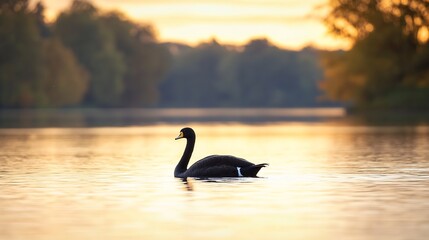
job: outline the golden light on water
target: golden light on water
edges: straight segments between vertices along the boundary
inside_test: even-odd
[[[198,0],[174,1],[167,0],[155,1],[150,0],[142,1],[135,1],[131,0],[121,1],[95,0],[91,2],[103,10],[120,10],[133,19],[140,22],[152,24],[157,30],[160,41],[170,41],[181,42],[193,45],[215,38],[222,44],[235,44],[242,45],[254,38],[266,38],[281,47],[297,49],[310,45],[329,49],[348,48],[350,43],[328,35],[327,30],[319,16],[320,9],[316,10],[317,7],[327,3],[327,0],[305,0],[301,1],[291,0],[276,0],[266,1],[260,0],[246,1],[234,0],[228,1]],[[52,21],[59,12],[70,6],[71,0],[63,1],[45,0],[47,18]]]
[[[353,235],[358,239],[395,239],[409,236],[413,239],[424,239],[427,235],[427,218],[428,151],[428,127],[377,127],[334,125],[318,123],[270,123],[253,125],[236,123],[205,123],[189,122],[185,124],[161,124],[130,127],[1,129],[0,184],[2,188],[0,223],[4,230],[0,235],[7,239],[199,239],[250,239],[254,238],[281,239],[335,239],[339,236]],[[173,170],[183,151],[186,140],[173,140],[184,125],[193,127],[198,135],[191,163],[210,154],[229,154],[245,158],[256,163],[268,162],[270,166],[261,170],[258,178],[245,179],[209,180],[190,179],[186,182],[173,177]]]

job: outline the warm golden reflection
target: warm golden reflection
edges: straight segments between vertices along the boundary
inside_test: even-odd
[[[191,162],[210,154],[231,154],[256,162],[267,162],[271,165],[260,172],[260,178],[199,180],[195,179],[180,180],[173,177],[173,170],[183,150],[184,142],[173,141],[182,125],[151,125],[142,127],[98,128],[0,129],[0,185],[2,192],[0,199],[0,237],[6,239],[85,239],[92,238],[115,239],[243,239],[265,238],[270,239],[336,239],[340,236],[352,235],[358,239],[395,239],[405,237],[412,239],[424,239],[427,235],[426,226],[429,221],[427,214],[429,154],[428,128],[424,126],[412,127],[372,127],[293,123],[246,125],[236,123],[224,124],[203,124],[189,123],[198,133],[198,139]]]

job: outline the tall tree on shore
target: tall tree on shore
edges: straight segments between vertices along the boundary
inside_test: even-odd
[[[325,69],[325,79],[321,85],[328,98],[348,102],[358,108],[368,109],[375,108],[401,108],[429,109],[429,2],[425,0],[392,1],[388,0],[330,0],[330,12],[326,18],[327,25],[334,34],[351,40],[353,44],[351,51],[326,54],[323,61]]]
[[[39,2],[33,12],[28,6],[28,1],[22,0],[0,1],[0,107],[57,107],[74,105],[80,102],[86,90],[86,74],[75,58],[72,52],[64,47],[58,40],[49,37],[42,29],[48,30],[43,15],[43,5]]]
[[[97,10],[90,2],[83,0],[74,0],[69,10],[60,14],[55,24],[55,32],[66,46],[72,49],[79,61],[86,69],[89,75],[89,89],[85,98],[85,104],[91,106],[97,106],[106,107],[119,106],[124,87],[123,84],[123,79],[126,69],[122,55],[116,50],[115,45],[114,36],[105,24],[101,21]]]
[[[19,0],[21,1],[2,1],[0,7],[0,91],[1,105],[5,107],[25,107],[34,106],[36,101],[41,101],[42,96],[40,82],[43,74],[42,57],[42,50],[41,52],[42,41],[35,21],[28,8],[28,1]]]
[[[124,15],[119,12],[111,12],[101,16],[101,21],[108,26],[114,37],[115,41],[115,46],[118,52],[120,52],[127,67],[123,80],[124,90],[121,99],[121,105],[131,107],[151,106],[157,103],[159,97],[158,86],[161,79],[169,66],[169,53],[164,47],[156,42],[156,38],[154,30],[148,25],[144,25],[133,22],[127,19]]]

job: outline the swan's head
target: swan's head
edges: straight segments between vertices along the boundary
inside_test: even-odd
[[[193,129],[188,127],[187,127],[185,128],[184,128],[180,131],[179,136],[174,139],[177,140],[183,138],[187,138],[185,139],[191,138],[195,138],[195,133]]]

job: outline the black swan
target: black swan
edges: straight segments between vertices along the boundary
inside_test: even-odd
[[[175,169],[174,174],[175,177],[180,178],[194,177],[198,178],[221,177],[255,177],[261,168],[267,166],[267,163],[257,164],[256,165],[246,160],[232,156],[226,155],[214,155],[208,156],[196,162],[187,169],[188,164],[194,148],[196,137],[194,130],[190,128],[183,128],[180,132],[179,136],[174,139],[177,140],[185,137],[187,141],[185,150],[180,160]]]

